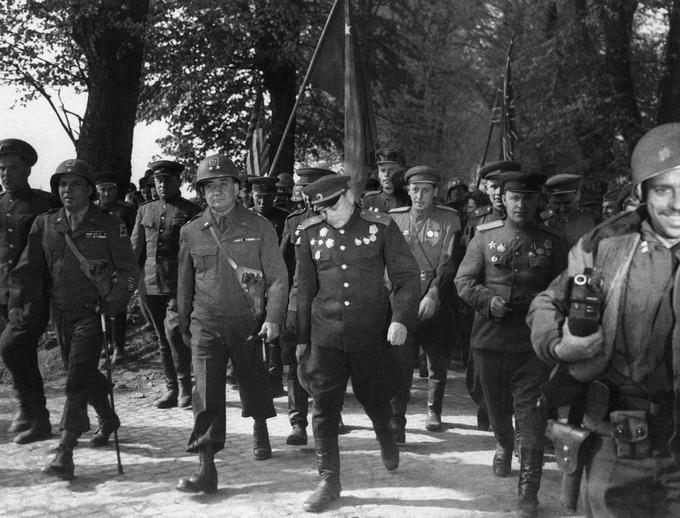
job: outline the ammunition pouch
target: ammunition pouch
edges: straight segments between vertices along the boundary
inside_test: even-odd
[[[617,450],[617,457],[624,459],[643,459],[651,457],[651,447],[649,435],[649,429],[646,412],[638,410],[619,410],[610,413],[610,422],[612,429],[612,434]]]
[[[553,442],[555,449],[555,456],[557,464],[561,472],[566,475],[571,475],[583,466],[584,456],[581,448],[583,444],[592,432],[588,429],[567,424],[552,420],[548,420],[546,431],[546,436]]]

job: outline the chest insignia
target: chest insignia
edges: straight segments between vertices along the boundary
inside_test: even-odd
[[[371,224],[369,228],[369,233],[370,235],[374,235],[378,233],[378,228],[375,224]]]
[[[647,253],[648,253],[649,248],[648,247],[648,242],[646,241],[641,241],[640,246],[640,252],[644,254]]]
[[[334,241],[332,238],[328,238],[325,242],[325,246],[330,249],[331,248],[334,246]]]
[[[545,249],[550,250],[552,247],[552,242],[550,239],[546,239],[544,242],[544,245],[543,245]]]
[[[498,256],[494,256],[496,255],[492,256],[491,256],[490,260],[493,264],[494,263],[498,262],[499,259]]]
[[[319,260],[321,256],[321,254],[320,250],[317,250],[314,255],[315,260]]]
[[[106,239],[106,232],[102,230],[92,230],[94,231],[90,231],[86,232],[85,236],[86,238],[95,239]],[[120,236],[123,237],[125,236]]]
[[[326,227],[324,227],[320,229],[319,234],[321,237],[325,237],[328,233],[328,228]]]
[[[489,249],[493,250],[496,249],[497,244],[496,243],[495,241],[492,241],[488,243],[488,245]]]
[[[503,243],[499,243],[497,246],[497,251],[501,253],[505,252],[506,251],[506,247]]]

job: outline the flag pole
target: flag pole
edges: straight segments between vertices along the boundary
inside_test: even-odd
[[[289,117],[285,128],[278,146],[276,154],[268,171],[267,176],[272,176],[277,165],[286,139],[295,118],[295,115],[303,96],[305,90],[308,84],[310,76],[317,59],[320,49],[330,25],[330,22],[336,10],[340,0],[335,0],[325,24],[313,54],[311,60],[300,88],[293,108]]]

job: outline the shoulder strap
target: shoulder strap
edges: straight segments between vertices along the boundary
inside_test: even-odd
[[[233,270],[236,275],[237,265],[229,253],[224,245],[220,240],[215,231],[214,226],[211,225],[209,228],[211,234],[214,240],[225,256],[229,264]],[[237,279],[239,283],[240,285],[240,279]]]
[[[70,235],[68,234],[63,234],[67,244],[75,256],[82,265],[86,264],[87,260],[75,245]]]

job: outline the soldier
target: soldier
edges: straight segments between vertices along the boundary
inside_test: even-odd
[[[617,206],[618,212],[631,212],[636,210],[640,205],[640,200],[636,192],[632,188],[632,184],[628,184],[622,188],[619,198],[617,201]]]
[[[317,216],[316,212],[309,206],[294,212],[287,217],[280,247],[288,272],[290,285],[290,292],[284,332],[281,337],[282,353],[283,362],[288,365],[287,386],[289,420],[292,428],[291,433],[285,442],[289,445],[307,445],[307,440],[306,428],[308,424],[308,394],[300,384],[297,372],[297,360],[295,356],[295,350],[297,343],[297,287],[294,282],[295,264],[295,242],[300,235],[301,223],[307,219]],[[295,187],[303,187],[322,177],[335,174],[332,170],[318,168],[302,168],[295,171],[299,179]]]
[[[533,352],[525,319],[531,299],[562,271],[566,258],[563,242],[555,232],[536,222],[540,186],[546,177],[533,173],[509,172],[502,176],[502,196],[508,219],[479,226],[460,266],[455,280],[459,296],[476,311],[471,340],[473,360],[481,383],[484,399],[497,444],[493,462],[493,475],[504,477],[510,473],[515,435],[512,424],[513,409],[518,424],[520,443],[520,470],[518,487],[520,515],[535,517],[537,510],[537,496],[542,472],[544,437],[547,415],[535,405],[542,385],[548,378],[549,368]]]
[[[182,339],[177,318],[176,292],[177,288],[177,256],[179,249],[179,229],[199,211],[198,207],[180,196],[180,175],[185,167],[174,161],[162,160],[149,164],[160,199],[142,205],[138,211],[132,236],[132,245],[144,274],[140,283],[140,299],[147,309],[152,321],[159,343],[167,391],[156,403],[157,408],[186,407],[191,406],[191,381],[190,350]]]
[[[140,192],[142,196],[144,202],[154,201],[153,200],[150,183],[149,182],[149,177],[143,176],[139,181]]]
[[[561,235],[568,249],[572,247],[581,236],[596,226],[597,222],[595,217],[589,212],[579,208],[581,176],[577,175],[564,173],[550,177],[545,183],[549,196],[549,209],[539,214],[545,225],[554,230]]]
[[[619,212],[617,204],[621,191],[620,186],[616,186],[609,189],[603,196],[601,207],[601,220],[605,220],[610,218],[614,216]]]
[[[129,236],[134,226],[136,211],[132,205],[118,199],[117,175],[109,172],[103,172],[96,175],[96,187],[98,195],[98,205],[112,214],[125,224]],[[107,321],[107,335],[113,344],[113,349],[112,366],[121,363],[125,360],[125,354],[124,349],[126,337],[126,331],[127,311],[124,311]]]
[[[37,153],[31,145],[19,139],[5,139],[0,141],[0,179],[5,190],[0,195],[0,238],[2,242],[0,249],[0,328],[4,328],[0,337],[0,350],[4,362],[11,375],[20,407],[9,428],[9,433],[18,433],[13,442],[24,444],[42,440],[51,436],[51,426],[45,398],[43,380],[39,369],[37,351],[39,338],[44,331],[48,320],[48,311],[35,312],[36,320],[30,321],[30,325],[7,322],[7,306],[9,298],[9,272],[16,264],[26,244],[31,226],[36,216],[55,206],[57,202],[50,193],[30,188],[28,181],[32,166],[37,162]]]
[[[657,126],[642,137],[633,151],[631,165],[634,187],[644,203],[636,211],[623,213],[605,222],[584,236],[570,252],[568,269],[534,300],[528,317],[535,351],[546,362],[564,364],[576,380],[589,383],[583,425],[593,432],[584,446],[586,483],[584,507],[588,516],[628,516],[667,517],[680,515],[680,480],[678,431],[680,427],[678,416],[680,365],[677,360],[679,309],[677,303],[680,230],[680,123]],[[597,318],[596,333],[572,333],[570,307],[572,278],[585,273],[592,276],[591,285],[602,305]]]
[[[292,192],[295,184],[293,177],[290,173],[282,173],[278,175],[278,180],[276,184],[276,194],[274,200],[274,205],[279,208],[289,213],[293,211],[297,208],[294,202],[291,201]]]
[[[271,455],[266,419],[276,415],[267,382],[259,336],[271,342],[278,336],[286,308],[288,280],[285,266],[272,225],[237,203],[240,177],[232,161],[223,155],[214,155],[202,160],[197,171],[197,188],[206,200],[208,208],[183,227],[180,234],[178,305],[181,330],[191,344],[196,380],[194,411],[195,424],[186,451],[199,454],[199,470],[193,477],[181,479],[177,487],[178,491],[211,493],[217,491],[217,474],[214,464],[214,454],[225,446],[225,382],[227,358],[231,359],[239,381],[239,390],[243,407],[242,417],[254,417],[254,455],[256,460],[269,459]]]
[[[419,295],[419,269],[397,226],[388,215],[359,210],[347,197],[349,175],[324,176],[304,188],[313,207],[320,215],[303,221],[296,243],[296,264],[298,333],[297,357],[301,384],[313,397],[313,430],[321,483],[304,504],[305,511],[321,512],[339,497],[341,491],[338,440],[338,424],[347,382],[351,376],[355,395],[371,419],[381,450],[383,463],[390,472],[399,465],[399,451],[389,427],[391,414],[390,399],[394,394],[394,360],[389,344],[400,347],[405,342],[408,328],[413,329],[416,320]],[[383,278],[385,269],[393,286],[390,323],[390,300]]]
[[[286,219],[289,214],[288,212],[274,205],[274,199],[277,189],[276,185],[278,180],[274,177],[253,177],[250,181],[252,185],[252,193],[254,205],[253,210],[266,219],[274,226],[279,242],[281,241]],[[273,395],[277,397],[281,396],[285,394],[283,387],[283,367],[281,353],[281,348],[277,339],[275,342],[267,344],[268,354],[268,362],[269,378]]]
[[[240,185],[239,198],[241,202],[244,207],[249,209],[254,207],[254,203],[252,193],[252,185],[250,181],[252,178],[256,178],[258,177],[251,176],[241,175],[240,181]]]
[[[364,209],[376,212],[382,212],[386,213],[395,208],[406,206],[410,205],[410,199],[404,188],[404,183],[403,176],[405,169],[405,161],[401,151],[393,148],[384,148],[376,151],[376,160],[378,167],[378,175],[382,190],[363,193],[361,204]]]
[[[419,346],[423,347],[426,354],[429,372],[426,429],[430,431],[441,431],[441,413],[452,342],[450,325],[454,308],[442,303],[451,301],[440,296],[440,291],[447,288],[440,283],[446,273],[453,278],[460,254],[462,226],[456,211],[448,207],[435,205],[440,179],[439,171],[427,166],[417,166],[408,170],[405,176],[412,205],[392,210],[390,214],[404,237],[420,269],[420,299],[417,328],[408,337],[405,345],[397,349],[397,357],[401,372],[399,390],[391,402],[393,411],[391,425],[397,443],[405,443],[406,408],[409,400],[414,368]]]
[[[447,200],[445,205],[456,210],[461,220],[461,224],[464,225],[465,221],[463,220],[466,216],[466,197],[468,193],[468,187],[463,178],[459,177],[453,177],[449,182],[447,188]]]
[[[102,342],[100,310],[110,317],[124,310],[138,280],[138,271],[126,227],[113,216],[89,203],[96,198],[94,178],[90,166],[81,160],[73,159],[60,163],[50,181],[52,192],[59,195],[64,207],[52,210],[37,217],[32,226],[26,247],[17,265],[10,273],[9,321],[20,324],[33,320],[42,321],[45,303],[49,302],[52,316],[57,328],[57,337],[67,370],[65,403],[60,425],[61,439],[55,459],[42,471],[69,481],[74,476],[73,449],[79,436],[90,428],[87,407],[88,401],[95,409],[99,418],[99,427],[90,441],[93,446],[105,446],[111,433],[120,426],[119,418],[112,410],[107,396],[109,387],[107,379],[97,368]]]

